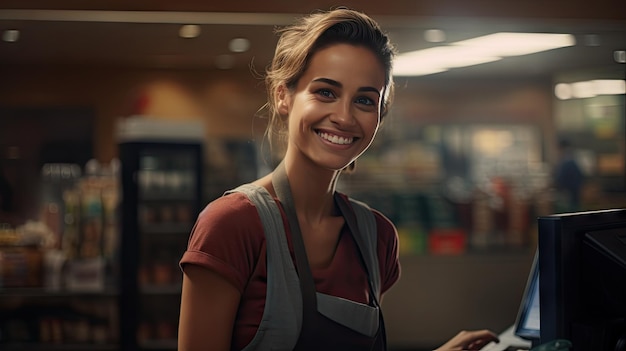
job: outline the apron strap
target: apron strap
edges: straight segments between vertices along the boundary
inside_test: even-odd
[[[377,307],[380,301],[380,272],[377,249],[377,227],[376,220],[370,209],[366,204],[353,199],[346,199],[337,193],[335,193],[335,200],[339,207],[346,221],[359,250],[361,260],[363,265],[368,273],[370,288],[373,292]]]
[[[272,184],[278,198],[282,204],[287,216],[292,236],[297,271],[299,278],[303,302],[304,306],[310,306],[310,308],[303,308],[302,331],[311,330],[307,327],[314,324],[314,317],[312,314],[317,312],[316,288],[308,260],[294,203],[288,179],[285,171],[284,160],[276,168],[272,177]]]

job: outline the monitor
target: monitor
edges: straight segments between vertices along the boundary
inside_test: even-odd
[[[626,209],[611,209],[550,215],[538,217],[538,241],[540,280],[540,342],[545,343],[558,339],[566,339],[572,342],[572,351],[603,350],[626,351]]]
[[[516,320],[515,325],[514,334],[519,337],[531,341],[533,346],[538,344],[540,340],[540,312],[539,279],[538,251],[536,252],[532,262],[531,268],[522,298]]]

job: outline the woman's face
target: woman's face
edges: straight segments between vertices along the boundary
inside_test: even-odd
[[[322,167],[333,170],[342,169],[364,152],[371,143],[378,129],[380,121],[380,108],[385,82],[385,71],[375,54],[365,47],[346,44],[335,44],[320,50],[313,55],[306,70],[293,91],[283,89],[278,92],[278,108],[280,113],[289,115],[289,138],[287,154],[294,157],[301,157]]]

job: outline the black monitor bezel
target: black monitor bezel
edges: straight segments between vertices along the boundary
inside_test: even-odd
[[[572,321],[576,307],[584,304],[581,297],[581,278],[579,274],[582,270],[581,259],[584,238],[587,232],[617,228],[626,228],[626,208],[557,214],[538,217],[538,242],[540,274],[540,297],[541,313],[540,317],[541,331],[540,343],[543,343],[558,339],[566,339],[571,340],[573,336],[567,324]]]

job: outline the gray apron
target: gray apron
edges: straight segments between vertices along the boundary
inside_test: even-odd
[[[267,250],[267,289],[265,307],[259,328],[252,340],[243,350],[245,351],[260,350],[386,350],[386,344],[383,320],[378,300],[380,295],[380,278],[376,246],[377,235],[375,219],[370,209],[366,205],[350,199],[350,205],[340,194],[335,194],[335,200],[359,248],[356,252],[368,274],[371,300],[368,305],[317,292],[309,266],[288,182],[282,162],[276,169],[273,176],[273,185],[289,221],[295,257],[295,266],[290,254],[280,211],[274,200],[265,188],[249,184],[243,185],[231,191],[245,193],[256,206],[264,226]]]

